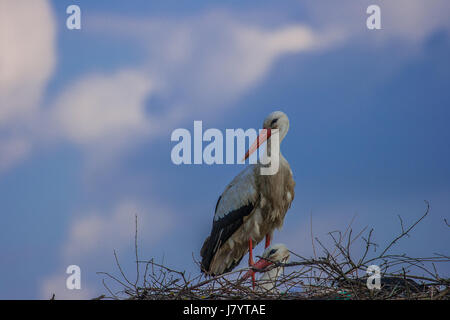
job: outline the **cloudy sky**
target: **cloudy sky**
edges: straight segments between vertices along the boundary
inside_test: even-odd
[[[0,0],[0,239],[0,298],[48,298],[55,292],[57,298],[90,298],[105,292],[99,271],[114,272],[114,248],[131,278],[133,274],[134,216],[138,216],[140,257],[146,259],[154,258],[175,268],[198,273],[192,255],[198,258],[200,246],[209,232],[216,200],[228,182],[242,169],[242,165],[174,165],[171,161],[171,132],[178,127],[193,130],[193,120],[203,120],[203,128],[259,128],[268,113],[281,109],[290,117],[291,127],[281,149],[290,163],[297,183],[294,203],[286,217],[284,229],[274,237],[305,257],[312,254],[310,234],[311,218],[315,237],[326,237],[326,232],[345,228],[355,215],[354,228],[375,227],[375,239],[381,246],[400,232],[398,214],[409,225],[425,211],[424,199],[431,202],[431,212],[410,238],[399,243],[395,250],[413,255],[448,254],[449,230],[442,219],[450,219],[450,60],[450,4],[447,0],[347,1],[287,0],[283,1],[233,0],[160,1],[78,0],[82,15],[82,30],[66,29],[66,9],[74,0]],[[82,289],[69,291],[65,288],[66,267],[73,264],[82,267]],[[368,30],[366,8],[371,4],[380,4],[382,30]],[[450,268],[443,265],[442,272],[448,276]]]

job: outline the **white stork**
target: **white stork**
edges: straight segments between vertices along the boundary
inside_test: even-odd
[[[253,265],[253,268],[257,269],[262,270],[268,267],[274,263],[285,263],[289,262],[290,252],[284,244],[274,244],[266,248],[260,260]],[[270,292],[277,291],[276,286],[276,281],[278,277],[282,274],[284,270],[284,266],[279,266],[271,269],[263,273],[258,282],[258,290],[264,292]],[[249,270],[242,278],[246,279],[254,274]]]
[[[290,166],[279,151],[279,169],[274,175],[260,175],[260,168],[265,165],[259,163],[250,165],[240,172],[225,189],[217,201],[211,233],[205,240],[200,252],[202,257],[201,266],[202,271],[209,275],[218,275],[232,270],[249,250],[249,265],[254,266],[252,249],[266,236],[265,248],[269,247],[274,230],[282,227],[285,215],[294,198],[294,190],[295,184]],[[263,130],[246,154],[244,159],[248,158],[267,139],[267,151],[271,149],[271,139],[278,136],[280,144],[288,132],[289,126],[289,120],[285,113],[276,110],[263,121]],[[271,135],[272,129],[279,129],[278,135]],[[256,278],[253,271],[252,279]]]

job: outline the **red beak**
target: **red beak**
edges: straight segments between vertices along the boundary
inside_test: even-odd
[[[257,269],[262,270],[268,266],[272,264],[273,263],[265,259],[261,259],[255,263],[252,267],[253,268]],[[241,278],[244,279],[244,280],[248,278],[252,275],[252,270],[250,270]]]
[[[259,135],[256,140],[251,146],[245,155],[244,159],[242,160],[244,161],[254,152],[268,139],[270,138],[271,134],[271,129],[262,129],[261,133]]]

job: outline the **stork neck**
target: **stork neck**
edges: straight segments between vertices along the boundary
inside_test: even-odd
[[[266,272],[262,275],[260,279],[261,283],[261,287],[262,287],[266,290],[272,290],[275,286],[276,279],[283,273],[283,267],[278,267],[270,270]]]
[[[266,272],[261,276],[261,280],[265,279],[270,280],[274,280],[279,276],[282,274],[284,268],[280,266],[272,269]]]
[[[272,137],[267,140],[267,147],[266,145],[267,150],[267,154],[270,158],[272,151],[272,138],[274,137]],[[281,140],[280,138],[280,143],[279,145],[280,147],[278,151],[279,152],[280,158],[282,158],[281,147]]]

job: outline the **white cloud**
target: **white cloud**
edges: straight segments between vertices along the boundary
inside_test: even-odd
[[[421,41],[432,32],[440,28],[450,30],[450,21],[448,18],[448,14],[450,7],[450,3],[445,0],[433,0],[429,1],[415,0],[398,0],[396,1],[387,1],[381,4],[384,9],[386,21],[386,26],[396,34],[411,41]]]
[[[200,110],[210,113],[220,107],[232,105],[232,102],[264,79],[276,61],[286,55],[324,48],[338,39],[336,32],[332,30],[320,33],[303,24],[291,24],[268,28],[264,26],[264,21],[256,22],[243,22],[242,17],[237,17],[230,13],[212,11],[192,18],[176,19],[140,18],[132,19],[119,16],[97,16],[89,22],[92,32],[96,32],[103,36],[112,36],[134,40],[139,45],[149,52],[141,69],[161,84],[158,94],[169,98],[165,112],[176,109],[185,116],[190,112]],[[180,121],[177,117],[174,121]]]
[[[59,133],[76,143],[85,144],[100,142],[107,140],[118,141],[140,134],[148,133],[150,123],[145,114],[145,100],[152,90],[153,85],[149,78],[144,74],[134,70],[122,70],[113,74],[94,74],[88,75],[76,81],[71,85],[56,100],[54,112],[55,122],[59,127]]]
[[[47,83],[53,72],[56,61],[55,36],[56,36],[55,23],[50,4],[45,0],[22,1],[12,0],[1,0],[0,5],[0,68],[1,72],[0,83],[0,126],[15,124],[19,120],[29,120],[38,109]]]
[[[0,124],[19,132],[24,127],[31,127],[30,131],[21,135],[22,143],[0,159],[3,170],[14,165],[26,155],[25,141],[35,142],[37,136],[55,135],[87,147],[87,152],[97,158],[104,154],[111,158],[109,151],[123,152],[125,146],[133,146],[144,138],[158,137],[169,128],[177,127],[194,113],[201,111],[203,117],[217,116],[266,77],[275,63],[286,55],[324,49],[337,43],[366,35],[365,20],[367,16],[365,9],[371,1],[364,1],[355,6],[354,1],[327,2],[307,1],[302,3],[310,14],[308,25],[298,23],[267,27],[263,18],[246,19],[244,13],[212,11],[181,19],[159,18],[127,18],[119,16],[112,17],[105,15],[95,17],[89,21],[90,33],[120,39],[134,40],[135,48],[146,50],[148,55],[141,61],[133,61],[126,67],[117,66],[115,72],[86,74],[71,83],[55,99],[49,117],[40,105],[45,89],[56,63],[56,40],[55,19],[48,1],[38,0],[30,2],[2,0],[0,14],[0,28],[2,43],[0,62],[2,73],[0,80]],[[371,33],[376,41],[398,37],[414,43],[423,39],[431,32],[439,28],[449,28],[450,24],[446,14],[449,4],[444,0],[426,2],[419,0],[400,0],[381,3],[383,30]],[[146,100],[153,96],[163,97],[163,110],[156,114],[146,110]],[[7,140],[19,140],[11,135]]]
[[[126,248],[130,249],[134,240],[135,228],[135,215],[138,215],[139,240],[145,242],[146,246],[150,246],[160,240],[174,225],[175,221],[173,213],[168,209],[157,204],[150,204],[151,210],[147,210],[140,205],[130,201],[122,201],[115,208],[111,214],[101,214],[94,211],[83,215],[74,221],[68,233],[68,237],[67,241],[63,247],[63,256],[68,263],[73,263],[81,259],[87,259],[104,254],[110,255],[114,249]]]
[[[48,81],[52,75],[56,64],[56,39],[55,20],[49,2],[45,0],[28,1],[6,0],[0,0],[0,126],[2,137],[0,141],[0,173],[13,167],[19,163],[31,153],[35,133],[32,128],[34,123],[38,122],[40,107]]]
[[[403,41],[404,43],[419,44],[432,32],[441,28],[448,30],[450,29],[450,21],[448,18],[448,11],[450,8],[450,3],[445,0],[430,0],[432,1],[414,0],[376,1],[368,0],[364,0],[356,2],[354,0],[326,1],[305,0],[301,2],[305,7],[310,17],[312,25],[322,27],[332,27],[345,33],[348,40],[354,37],[362,36],[366,39],[377,44],[384,41],[393,39]],[[372,31],[368,31],[366,27],[366,20],[368,16],[366,12],[367,7],[372,4],[376,4],[380,6],[381,12],[381,20],[382,30]]]
[[[193,104],[199,104],[192,107],[206,109],[221,106],[237,99],[244,93],[259,83],[266,77],[274,63],[287,54],[294,54],[319,48],[319,44],[322,40],[321,35],[317,34],[309,27],[298,24],[279,27],[269,30],[259,26],[242,24],[224,17],[222,21],[217,19],[206,19],[203,25],[199,25],[197,34],[201,34],[201,29],[214,30],[210,37],[196,39],[196,49],[190,58],[192,65],[196,66],[188,78],[196,80],[192,83],[187,83]],[[207,45],[214,42],[214,46]],[[182,71],[184,66],[180,66]]]
[[[84,146],[88,157],[88,167],[96,171],[102,168],[105,162],[111,163],[111,159],[120,159],[120,155],[144,139],[154,139],[168,133],[169,129],[180,126],[185,119],[192,118],[193,113],[201,111],[204,118],[217,114],[221,108],[232,106],[234,101],[265,78],[275,62],[283,55],[323,48],[334,39],[328,34],[317,34],[307,26],[296,24],[269,29],[257,24],[243,23],[227,14],[213,12],[190,18],[171,20],[131,18],[101,16],[87,22],[93,35],[113,37],[117,41],[121,39],[134,39],[135,46],[147,52],[146,57],[132,66],[118,68],[114,73],[88,74],[69,84],[55,100],[51,112],[56,134]],[[150,97],[163,97],[164,103],[162,110],[157,113],[150,112],[152,107]]]

